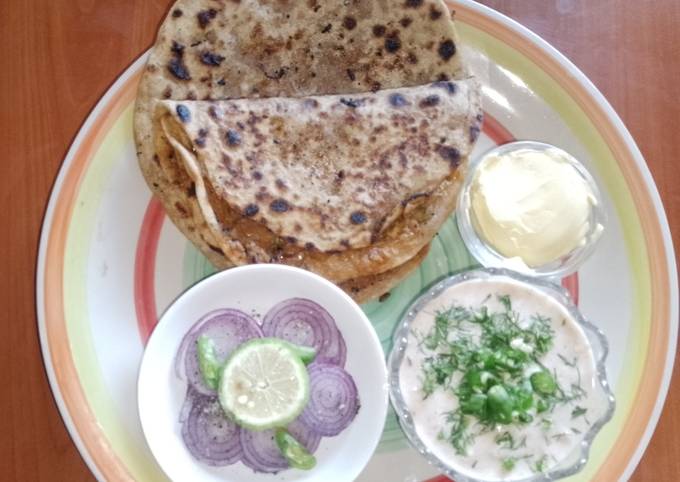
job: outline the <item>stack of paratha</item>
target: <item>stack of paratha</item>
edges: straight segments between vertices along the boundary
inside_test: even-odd
[[[179,229],[219,268],[258,262],[278,262],[310,269],[337,283],[361,303],[385,293],[423,260],[432,237],[454,208],[464,165],[477,137],[482,120],[478,85],[466,74],[457,49],[458,39],[448,9],[440,0],[287,0],[178,0],[162,25],[139,89],[135,115],[135,128],[140,165],[147,181]]]

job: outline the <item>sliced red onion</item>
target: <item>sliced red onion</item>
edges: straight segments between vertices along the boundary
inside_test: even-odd
[[[243,454],[242,462],[256,472],[271,473],[276,473],[289,467],[288,463],[282,455],[275,441],[275,430],[253,431],[242,429],[240,436]],[[287,427],[288,432],[312,454],[318,447],[321,439],[320,435],[312,430],[299,420],[296,420]]]
[[[185,405],[190,402],[191,406],[182,427],[182,437],[187,448],[194,458],[208,465],[215,466],[224,466],[232,464],[240,460],[243,454],[240,441],[241,428],[226,417],[216,397],[205,396],[194,391],[187,394]]]
[[[312,347],[317,351],[315,361],[344,366],[346,355],[346,347],[345,342],[332,317],[325,309],[318,304],[310,300],[301,298],[292,298],[281,302],[271,308],[264,318],[262,328],[265,336],[280,338],[298,345]]]
[[[335,436],[345,429],[355,417],[360,407],[357,388],[350,374],[339,366],[314,362],[308,368],[310,379],[310,400],[299,418],[304,424],[323,436]]]
[[[225,360],[234,349],[246,341],[255,338],[262,337],[262,332],[256,321],[245,313],[235,309],[222,309],[208,313],[197,322],[185,336],[181,343],[176,360],[176,370],[179,377],[183,378],[182,374],[184,374],[190,386],[200,393],[206,395],[215,395],[215,391],[205,385],[200,371],[197,352],[197,341],[200,335],[205,335],[214,342],[218,360]]]

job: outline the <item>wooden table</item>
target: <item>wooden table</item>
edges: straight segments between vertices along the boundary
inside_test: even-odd
[[[76,481],[93,479],[64,428],[48,386],[39,349],[35,316],[34,277],[40,225],[51,186],[67,149],[88,112],[116,77],[152,42],[158,23],[169,5],[168,0],[3,0],[0,4],[0,44],[3,53],[0,74],[0,143],[6,151],[1,163],[0,190],[4,206],[0,213],[0,259],[1,263],[0,291],[2,328],[5,335],[0,340],[0,386],[5,387],[0,398],[0,481],[60,480]],[[680,104],[678,93],[680,74],[680,1],[670,0],[484,0],[486,4],[514,18],[546,39],[573,61],[597,85],[623,119],[645,156],[663,199],[676,245],[680,239],[680,184],[678,155],[680,150]],[[676,372],[660,423],[633,481],[675,481],[680,473],[680,378]]]

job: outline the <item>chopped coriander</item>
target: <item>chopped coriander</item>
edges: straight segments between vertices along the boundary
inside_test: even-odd
[[[513,457],[509,457],[502,460],[502,467],[504,471],[509,472],[513,470],[516,464],[516,459]]]
[[[572,410],[571,415],[572,419],[585,415],[587,411],[587,409],[579,406],[577,406]]]
[[[577,360],[576,356],[572,361],[569,361],[566,357],[561,354],[558,353],[557,356],[562,360],[564,364],[570,367],[576,367]]]
[[[535,462],[532,467],[535,472],[543,472],[546,470],[547,466],[548,456],[544,455]]]
[[[550,443],[568,436],[572,432],[554,433],[552,419],[555,408],[579,399],[588,394],[581,388],[581,379],[576,357],[571,359],[561,354],[556,354],[565,366],[575,369],[578,379],[576,383],[558,379],[557,369],[543,365],[544,356],[553,348],[555,336],[550,318],[536,314],[525,318],[513,309],[512,301],[509,295],[496,296],[496,308],[482,305],[468,307],[454,303],[448,308],[437,311],[434,316],[434,323],[427,332],[414,333],[423,356],[421,379],[423,397],[427,398],[438,390],[443,390],[457,397],[458,407],[446,415],[437,439],[449,442],[458,455],[465,456],[476,437],[489,432],[500,449],[518,451],[527,444],[527,437],[511,428],[529,424],[543,429],[543,438]],[[527,465],[537,472],[544,472],[548,467],[550,458],[539,454],[518,455],[502,459],[503,470],[510,471],[514,469],[518,460],[528,458]],[[565,368],[560,367],[560,376]]]

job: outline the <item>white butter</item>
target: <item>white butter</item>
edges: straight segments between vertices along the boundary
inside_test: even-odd
[[[484,159],[477,169],[470,189],[472,222],[479,235],[500,254],[508,258],[520,258],[528,267],[537,267],[555,261],[585,243],[587,235],[591,229],[590,223],[592,207],[597,204],[596,198],[585,180],[570,163],[565,152],[555,149],[542,151],[525,148]]]

